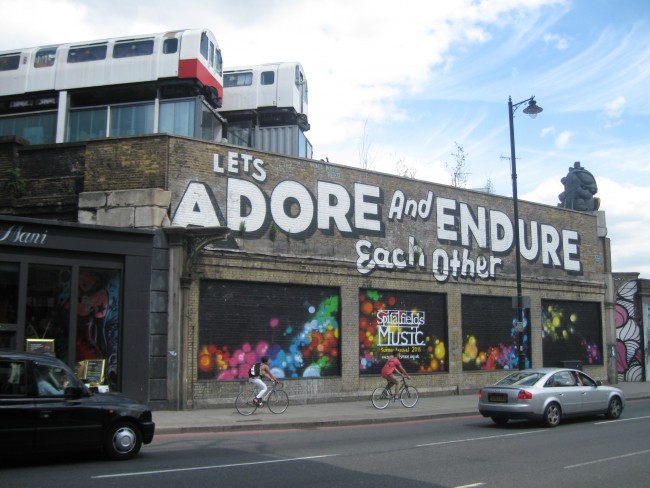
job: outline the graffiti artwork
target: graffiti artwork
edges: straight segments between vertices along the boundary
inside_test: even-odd
[[[400,350],[402,363],[409,373],[427,373],[448,371],[446,303],[445,295],[410,292],[361,289],[359,297],[360,374],[379,374],[384,363],[392,355],[394,350]]]
[[[585,365],[603,365],[603,355],[602,325],[600,309],[600,303],[571,301],[542,300],[542,330],[543,352],[543,365],[549,367],[562,366],[562,362],[579,360]]]
[[[634,299],[637,293],[637,280],[631,280],[623,283],[617,290],[615,313],[616,327],[616,352],[618,381],[643,381],[644,375],[644,360],[642,332],[639,324],[635,318],[635,306]]]
[[[210,280],[202,280],[200,293],[199,324],[198,379],[203,380],[226,380],[247,379],[250,367],[266,355],[270,358],[269,366],[273,374],[278,378],[323,377],[340,375],[340,299],[338,289],[306,286]]]

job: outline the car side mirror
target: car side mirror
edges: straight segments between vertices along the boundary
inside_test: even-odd
[[[596,380],[596,385],[598,386],[602,386],[602,381],[600,380]]]

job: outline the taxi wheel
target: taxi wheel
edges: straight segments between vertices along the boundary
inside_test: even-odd
[[[139,452],[142,445],[142,436],[140,431],[135,424],[129,421],[117,421],[107,432],[104,446],[104,450],[108,458],[115,460],[126,460],[135,457]]]

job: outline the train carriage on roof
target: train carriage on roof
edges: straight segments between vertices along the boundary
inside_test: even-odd
[[[223,60],[215,37],[208,29],[189,29],[146,35],[129,36],[91,41],[44,46],[0,52],[0,135],[18,135],[34,143],[64,142],[116,135],[130,135],[160,132],[168,132],[220,142],[223,121],[216,111],[223,102]],[[123,123],[109,119],[113,108],[131,113],[130,120]],[[93,126],[82,134],[75,127],[87,128],[90,118]]]

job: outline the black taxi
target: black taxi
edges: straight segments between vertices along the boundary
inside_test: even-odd
[[[151,410],[145,405],[116,393],[97,393],[90,391],[66,364],[52,356],[40,354],[0,351],[0,449],[2,456],[17,455],[26,452],[58,452],[70,450],[101,450],[108,458],[118,460],[130,459],[137,455],[143,444],[152,443],[155,429]]]

